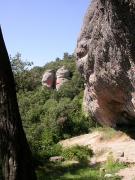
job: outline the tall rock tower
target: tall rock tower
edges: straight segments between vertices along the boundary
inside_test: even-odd
[[[114,127],[125,125],[135,125],[135,0],[93,0],[87,11],[81,31],[79,38],[78,38],[76,50],[77,64],[79,70],[85,78],[86,82],[84,97],[86,107],[88,111],[92,113],[95,118],[102,124],[108,125]]]

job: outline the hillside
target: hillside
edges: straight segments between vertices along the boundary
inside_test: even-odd
[[[90,117],[86,116],[82,109],[83,94],[84,88],[84,81],[78,72],[76,68],[75,60],[74,56],[67,53],[65,53],[62,59],[56,58],[56,60],[52,62],[48,63],[42,67],[38,67],[28,68],[33,63],[25,62],[21,59],[20,53],[11,59],[12,66],[14,73],[16,84],[19,106],[24,128],[30,145],[32,150],[35,157],[38,161],[47,159],[51,156],[59,154],[59,147],[57,144],[58,141],[64,139],[89,132],[90,127],[94,125],[94,124]],[[43,87],[41,82],[44,72],[51,69],[55,72],[63,66],[69,70],[71,75],[69,81],[64,83],[61,88],[57,91],[56,89],[50,89],[46,87]]]
[[[34,162],[36,167],[43,166],[47,166],[48,161],[50,157],[56,156],[60,156],[63,148],[77,145],[82,146],[87,146],[94,151],[94,155],[91,159],[91,164],[96,164],[100,163],[103,164],[107,162],[108,156],[111,151],[115,160],[120,160],[121,163],[135,163],[134,155],[133,151],[135,147],[134,140],[130,139],[127,135],[119,131],[117,133],[114,129],[99,128],[101,131],[97,131],[98,124],[93,121],[90,115],[85,114],[82,107],[83,102],[84,86],[84,80],[77,71],[74,56],[66,53],[62,59],[57,58],[55,61],[48,63],[42,67],[36,67],[28,68],[33,63],[25,62],[22,60],[20,55],[15,56],[11,61],[14,73],[16,84],[19,106],[24,128],[33,154]],[[55,72],[63,66],[69,70],[71,74],[69,81],[64,83],[59,90],[53,88],[49,88],[42,86],[42,77],[44,73],[48,70],[52,70]],[[122,165],[118,165],[118,170],[124,166]],[[47,172],[46,171],[45,174],[43,172],[43,178]],[[99,175],[96,171],[96,176],[100,176]],[[120,156],[124,153],[124,157]],[[87,166],[83,171],[87,170]],[[92,132],[94,128],[96,131]]]
[[[0,180],[98,180],[135,180],[135,70],[135,0],[91,0],[91,3],[87,9],[75,49],[74,54],[64,53],[62,58],[57,58],[43,65],[42,67],[34,66],[33,62],[24,61],[20,53],[17,53],[14,57],[8,55],[2,31],[0,26]],[[12,9],[11,16],[13,27],[16,32],[9,28],[3,30],[5,35],[9,31],[9,35],[23,41],[19,42],[15,41],[7,36],[8,41],[7,45],[11,48],[8,52],[13,52],[17,49],[22,49],[24,54],[33,59],[38,65],[43,62],[37,62],[41,58],[49,59],[56,54],[61,54],[65,48],[69,49],[73,46],[72,41],[74,28],[79,25],[77,18],[80,18],[81,10],[76,11],[79,6],[84,9],[83,5],[69,2],[67,4],[60,2],[60,4],[48,1],[43,3],[28,3],[26,8],[25,2],[18,6],[11,3],[7,12],[2,14],[6,15],[2,24],[11,27],[7,17],[10,9]],[[16,22],[21,24],[14,23],[14,17]],[[72,15],[70,10],[74,10]],[[64,46],[59,49],[59,45]],[[9,41],[12,40],[13,44]],[[29,41],[24,43],[25,40]]]
[[[113,157],[118,161],[134,164],[135,162],[135,151],[134,153],[135,145],[135,141],[128,136],[124,133],[120,131],[116,131],[110,128],[97,128],[97,131],[95,128],[94,132],[87,134],[79,136],[69,139],[61,141],[60,144],[64,147],[69,147],[77,145],[88,146],[94,150],[95,155],[92,160],[94,164],[95,163],[101,163],[106,161],[109,153],[113,153]]]
[[[64,148],[71,147],[76,145],[87,146],[93,150],[94,151],[94,155],[90,162],[93,164],[104,163],[109,159],[107,158],[111,155],[115,161],[116,165],[119,161],[120,162],[127,164],[127,167],[126,167],[118,172],[117,174],[122,177],[122,180],[133,180],[135,177],[135,151],[134,153],[135,145],[135,140],[132,139],[124,133],[119,131],[116,131],[110,128],[97,128],[91,133],[79,136],[69,139],[61,141],[60,143]]]
[[[61,156],[63,152],[63,147],[70,148],[70,146],[74,146],[78,145],[81,147],[87,147],[94,152],[94,156],[91,158],[90,165],[95,164],[101,164],[98,170],[91,168],[91,173],[95,173],[95,175],[90,174],[89,177],[99,179],[100,175],[100,169],[108,161],[108,157],[111,152],[113,155],[112,168],[116,169],[118,170],[110,170],[107,166],[107,172],[116,172],[124,167],[128,167],[128,164],[135,164],[134,153],[135,144],[133,139],[131,139],[125,134],[119,131],[117,132],[112,129],[101,128],[97,131],[98,124],[93,121],[90,115],[84,114],[82,106],[83,102],[84,84],[84,80],[76,70],[75,57],[67,54],[61,59],[56,59],[55,61],[48,63],[42,67],[35,67],[29,68],[32,63],[22,61],[20,54],[11,59],[12,66],[16,82],[16,88],[18,97],[19,107],[25,131],[33,154],[33,158],[35,166],[38,170],[38,176],[40,180],[45,177],[50,178],[50,174],[47,169],[41,173],[40,167],[47,168],[50,157]],[[56,71],[63,66],[66,67],[71,72],[71,76],[68,82],[64,83],[59,90],[43,87],[41,82],[44,72],[50,69]],[[50,170],[54,173],[53,168],[59,168],[62,174],[65,176],[62,171],[63,165],[61,164],[57,167],[57,163],[50,166]],[[123,175],[126,171],[130,172],[131,168],[135,168],[134,167],[119,171],[118,175]],[[71,171],[75,171],[76,168],[81,171],[81,166],[74,168],[74,164],[71,163]],[[85,165],[82,171],[88,173],[89,166]],[[120,163],[117,168],[114,166],[118,160]],[[82,154],[87,152],[86,148],[84,152],[82,149]],[[82,174],[80,179],[83,179],[84,175]],[[63,167],[67,168],[68,164]],[[104,179],[104,174],[102,178]],[[126,177],[127,173],[124,176]]]

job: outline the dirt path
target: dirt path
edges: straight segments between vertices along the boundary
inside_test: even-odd
[[[97,163],[106,161],[109,153],[111,152],[112,153],[114,158],[118,161],[128,163],[135,164],[135,140],[132,139],[125,134],[120,132],[116,133],[116,135],[110,138],[104,138],[104,134],[105,133],[99,132],[94,132],[90,134],[87,134],[76,137],[62,141],[59,143],[64,147],[69,147],[75,145],[81,145],[85,146],[87,145],[92,148],[95,154],[95,155],[92,159],[92,163]],[[131,165],[133,166],[120,170],[118,173],[118,175],[123,177],[123,180],[135,180],[135,165]],[[107,133],[106,135],[105,137],[107,137]]]
[[[118,175],[124,178],[121,179],[124,180],[135,180],[135,166],[127,168],[126,168],[119,171],[117,174]]]
[[[96,162],[102,162],[106,160],[108,155],[108,153],[112,152],[115,159],[116,158],[118,160],[129,163],[135,163],[135,140],[132,139],[125,134],[123,133],[117,133],[113,138],[107,139],[104,138],[104,134],[101,132],[94,132],[92,133],[79,136],[69,139],[60,142],[64,148],[65,147],[69,147],[75,145],[81,145],[85,146],[87,145],[92,148],[96,156],[94,157]]]

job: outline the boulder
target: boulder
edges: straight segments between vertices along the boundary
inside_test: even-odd
[[[105,176],[105,178],[109,178],[109,179],[114,177],[114,175],[112,174],[105,174],[104,178]]]
[[[61,66],[61,68],[57,70],[56,75],[56,89],[59,90],[62,85],[69,80],[70,75],[70,71],[63,66],[62,68]]]
[[[131,125],[135,125],[135,0],[92,0],[91,4],[88,9],[86,14],[81,32],[77,42],[77,46],[75,52],[77,59],[77,66],[79,70],[84,77],[86,81],[85,93],[84,98],[85,104],[85,109],[93,115],[99,123],[113,127],[117,127]]]
[[[55,157],[50,157],[49,161],[52,162],[60,162],[64,161],[64,158],[61,156],[53,156]]]
[[[55,78],[56,80],[55,76],[55,72],[52,70],[48,70],[44,72],[46,73],[43,74],[42,81],[42,85],[43,87],[54,88],[55,86]]]

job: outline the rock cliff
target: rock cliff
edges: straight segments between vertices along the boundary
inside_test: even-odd
[[[93,0],[87,11],[81,31],[80,35],[77,42],[77,47],[75,52],[77,59],[77,65],[79,70],[83,75],[85,77],[86,83],[85,91],[84,95],[85,105],[88,111],[92,113],[96,120],[102,124],[108,125],[114,127],[130,124],[131,125],[135,124],[135,0]]]

